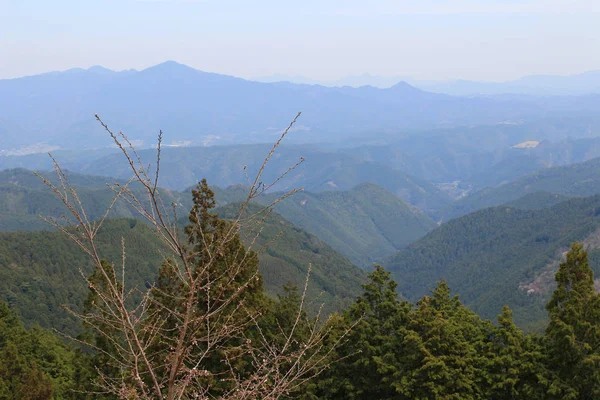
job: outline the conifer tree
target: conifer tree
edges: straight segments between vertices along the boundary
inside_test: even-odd
[[[486,398],[495,399],[545,399],[545,385],[547,378],[543,366],[544,354],[538,337],[531,335],[527,335],[517,327],[513,320],[511,309],[506,305],[498,317],[498,326],[494,328],[490,337],[487,370],[489,383],[485,384]]]
[[[404,357],[401,368],[397,372],[394,387],[407,399],[419,398],[474,399],[483,397],[482,387],[485,380],[485,359],[483,349],[489,327],[488,323],[480,320],[478,316],[464,306],[456,296],[451,296],[449,286],[444,282],[440,282],[430,297],[426,296],[417,303],[416,308],[411,314],[408,333],[404,341]]]
[[[318,381],[317,398],[338,399],[394,399],[398,396],[392,384],[393,377],[397,370],[399,363],[398,357],[402,355],[401,347],[410,307],[409,303],[398,299],[396,288],[397,284],[391,278],[391,274],[377,264],[374,271],[369,274],[369,281],[363,285],[364,293],[343,315],[343,323],[347,326],[360,319],[350,332],[345,345],[340,348],[337,355],[342,361],[334,363],[326,375]]]
[[[556,277],[557,287],[547,307],[550,320],[545,334],[548,356],[548,367],[553,373],[548,394],[555,398],[570,399],[587,399],[600,398],[600,299],[594,290],[593,272],[588,264],[588,256],[581,243],[574,243],[566,256],[566,260],[560,264]]]
[[[210,211],[215,207],[214,193],[204,178],[193,191],[193,205],[189,215],[189,223],[185,228],[188,244],[188,258],[193,267],[193,275],[190,281],[198,283],[193,312],[186,317],[192,321],[188,330],[190,347],[181,361],[185,365],[190,360],[203,360],[205,386],[211,387],[212,396],[229,388],[227,376],[232,369],[240,376],[244,375],[244,368],[247,363],[240,351],[240,344],[245,338],[244,332],[250,319],[266,312],[268,304],[263,288],[262,278],[258,272],[258,257],[256,252],[247,251],[241,240],[237,230],[233,231],[231,222],[220,218]],[[160,268],[156,286],[152,292],[153,300],[150,304],[150,315],[149,326],[161,326],[162,334],[152,350],[156,360],[166,357],[174,343],[180,339],[180,324],[185,312],[186,281],[178,278],[184,272],[171,260],[166,260]],[[211,322],[204,317],[216,310],[228,317]],[[184,371],[195,366],[191,364],[184,366]]]

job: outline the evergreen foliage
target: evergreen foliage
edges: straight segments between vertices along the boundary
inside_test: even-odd
[[[546,332],[546,338],[548,349],[548,364],[552,374],[550,393],[554,398],[571,399],[591,399],[600,397],[600,297],[594,291],[593,272],[589,266],[587,254],[581,243],[574,243],[566,258],[566,262],[561,263],[556,276],[557,287],[547,307],[550,319]]]
[[[463,305],[457,296],[453,296],[447,282],[441,281],[431,293],[413,304],[400,298],[390,272],[376,265],[363,287],[363,292],[350,307],[329,321],[329,334],[322,346],[326,348],[341,338],[348,328],[352,328],[342,342],[330,355],[330,367],[314,379],[305,383],[300,392],[292,394],[306,399],[594,399],[600,392],[599,361],[600,355],[600,296],[595,294],[592,270],[582,244],[574,243],[556,275],[557,286],[547,306],[550,319],[544,335],[526,334],[513,322],[511,308],[504,306],[495,325],[482,319]],[[0,398],[37,399],[62,399],[81,398],[79,391],[90,390],[89,382],[94,373],[92,365],[99,366],[107,374],[120,374],[118,368],[110,363],[111,343],[97,341],[96,346],[107,353],[97,352],[90,358],[69,348],[51,334],[35,327],[27,331],[6,304],[0,304]],[[248,340],[261,334],[273,343],[284,339],[283,333],[295,329],[295,343],[301,343],[310,333],[310,317],[304,314],[296,318],[302,299],[295,286],[288,283],[275,299],[266,297],[259,279],[243,301],[250,307],[260,311],[259,330],[249,327],[245,336]],[[208,212],[212,209],[211,192],[205,185],[196,192],[197,215],[209,234],[219,235],[229,223]],[[154,294],[176,309],[181,288],[173,284],[174,264],[164,261]],[[102,288],[101,273],[96,275],[86,306],[103,312],[96,301],[95,290]],[[204,244],[198,241],[193,228],[187,230],[200,267]],[[251,363],[241,355],[233,366],[240,376],[251,372]],[[224,256],[245,257],[242,241],[234,241]],[[217,356],[205,364],[214,374],[227,374]],[[168,342],[158,342],[152,354],[159,360],[168,346]],[[250,254],[245,265],[250,273],[256,273],[257,260]],[[222,346],[222,352],[236,352],[235,338]],[[214,396],[228,387],[226,380],[213,385]],[[226,279],[222,290],[235,290],[235,280]],[[167,323],[176,328],[178,322],[165,315]],[[110,270],[113,266],[103,262],[103,267]],[[154,317],[164,311],[157,309]]]
[[[6,303],[0,301],[0,399],[38,400],[51,399],[79,399],[86,396],[76,391],[84,388],[93,373],[88,357],[67,346],[58,338],[49,332],[36,326],[28,330],[25,329],[14,311],[10,309]]]
[[[462,304],[457,296],[451,296],[449,286],[443,281],[428,295],[413,304],[398,299],[394,282],[388,272],[377,266],[369,276],[369,282],[363,286],[365,292],[344,314],[340,324],[350,324],[358,320],[348,339],[335,355],[342,361],[334,363],[329,371],[307,387],[306,399],[549,399],[592,399],[597,397],[600,383],[597,361],[600,354],[598,335],[600,304],[593,290],[593,276],[581,244],[575,243],[557,274],[558,286],[548,306],[551,319],[544,337],[525,333],[513,323],[511,309],[505,305],[495,325],[481,319]]]
[[[79,325],[62,309],[63,304],[79,311],[86,298],[86,288],[80,272],[90,275],[92,268],[84,252],[60,232],[0,232],[0,299],[9,303],[20,315],[27,326],[37,323],[46,328],[53,328],[73,334],[79,331]],[[266,220],[256,248],[272,242],[259,258],[259,267],[264,279],[266,290],[271,295],[281,294],[283,285],[290,281],[298,284],[304,281],[309,264],[313,265],[310,295],[314,297],[322,293],[322,301],[326,303],[326,312],[338,310],[350,304],[359,291],[364,277],[362,272],[350,262],[314,236],[291,224],[274,213]],[[126,281],[132,285],[142,288],[156,280],[164,252],[162,244],[147,225],[131,219],[117,219],[106,221],[97,238],[102,257],[109,259],[120,259],[121,238],[125,239],[127,254]],[[233,205],[228,208],[216,210],[222,215],[230,216],[238,209]],[[312,308],[313,312],[319,307],[316,303]]]

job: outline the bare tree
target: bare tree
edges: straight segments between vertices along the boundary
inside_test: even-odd
[[[255,246],[264,222],[276,203],[296,192],[291,190],[257,212],[248,213],[248,204],[273,186],[305,160],[299,160],[272,182],[262,183],[262,176],[270,160],[299,117],[299,112],[266,156],[256,175],[251,179],[245,171],[250,187],[234,219],[223,221],[208,212],[214,202],[204,181],[194,193],[194,206],[190,214],[190,223],[184,232],[179,224],[176,205],[165,206],[159,189],[162,131],[158,137],[157,156],[153,172],[145,165],[124,133],[115,133],[96,115],[97,119],[121,151],[131,170],[132,177],[126,185],[111,185],[115,193],[114,200],[101,219],[91,222],[76,191],[70,184],[67,175],[53,158],[59,184],[55,184],[40,176],[62,201],[76,222],[73,228],[56,219],[46,219],[65,233],[88,254],[95,267],[94,275],[85,278],[92,294],[93,306],[83,312],[69,311],[84,322],[107,346],[100,346],[92,340],[82,342],[104,356],[115,368],[112,373],[98,368],[98,390],[126,399],[275,399],[287,396],[329,365],[333,349],[345,339],[346,330],[326,345],[324,340],[331,332],[331,326],[321,315],[309,320],[304,312],[310,269],[301,296],[301,300],[293,323],[278,328],[278,341],[269,340],[260,322],[261,310],[252,306],[247,297],[261,285],[258,269],[248,267],[256,264]],[[167,250],[160,273],[169,278],[149,288],[129,287],[125,279],[127,251],[123,240],[120,260],[102,260],[97,247],[96,236],[115,204],[124,199],[151,225]],[[239,245],[241,229],[249,235],[248,248]],[[299,343],[296,334],[301,324],[309,333]],[[243,374],[237,367],[242,359],[245,365]],[[131,189],[132,184],[143,188],[142,193]],[[210,367],[216,361],[221,366],[216,370]]]

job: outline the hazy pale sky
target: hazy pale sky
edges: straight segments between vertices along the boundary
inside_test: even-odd
[[[234,75],[247,78],[275,74],[299,75],[324,80],[365,73],[388,76],[405,76],[420,79],[445,79],[508,80],[531,74],[572,74],[600,68],[600,0],[232,0],[0,0],[0,78],[9,78],[56,70],[101,65],[111,69],[141,69],[168,60],[174,60],[202,70]]]

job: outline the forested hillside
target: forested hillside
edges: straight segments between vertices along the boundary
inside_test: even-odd
[[[0,233],[0,297],[14,308],[28,325],[35,323],[63,331],[74,332],[79,330],[79,325],[60,306],[66,305],[79,309],[86,298],[87,289],[81,273],[88,275],[91,271],[87,255],[63,233],[56,232]],[[359,269],[316,237],[294,226],[274,213],[266,223],[257,248],[278,237],[259,258],[259,267],[265,279],[266,290],[273,295],[282,291],[282,286],[290,282],[300,285],[304,281],[309,264],[313,265],[310,293],[313,297],[324,291],[322,298],[327,305],[327,310],[340,309],[355,297],[359,290],[363,275]],[[120,252],[121,236],[125,239],[127,254],[126,280],[133,287],[143,288],[155,280],[158,269],[164,258],[165,249],[156,236],[146,224],[133,219],[107,220],[98,237],[101,256],[117,262],[121,259]],[[223,214],[231,215],[231,209],[224,209]]]
[[[71,399],[75,400],[81,398],[81,391],[89,387],[89,382],[94,373],[88,356],[68,345],[57,336],[36,326],[30,329],[25,329],[17,314],[4,302],[0,300],[0,397],[7,399]]]
[[[318,193],[304,192],[296,194],[278,203],[274,209],[295,224],[313,233],[356,264],[363,266],[371,266],[423,236],[437,225],[428,216],[387,191],[373,184],[362,184],[350,190],[341,192],[324,192]],[[258,201],[271,201],[276,195],[270,195]]]
[[[529,193],[541,191],[575,197],[588,196],[600,193],[600,157],[582,163],[539,170],[515,181],[498,186],[481,190],[457,201],[441,213],[444,220],[454,218],[487,207],[495,206],[513,201]]]
[[[281,146],[277,152],[277,156],[272,159],[262,178],[265,183],[273,182],[282,173],[302,159],[306,160],[270,190],[277,191],[301,188],[311,192],[348,190],[361,183],[367,182],[377,184],[417,207],[427,212],[438,210],[450,203],[452,199],[431,183],[378,163],[364,161],[357,157],[320,150],[310,146]],[[253,176],[259,169],[270,148],[266,145],[246,145],[242,146],[225,146],[178,148],[164,148],[161,155],[161,176],[160,185],[172,190],[182,190],[195,184],[204,177],[214,186],[225,187],[236,184],[249,184],[243,170],[245,166],[248,176]],[[98,159],[79,171],[86,174],[101,175],[125,179],[130,178],[129,166],[118,153]],[[151,164],[155,162],[156,155],[154,150],[145,150],[138,152],[144,161]]]
[[[552,289],[552,278],[554,270],[563,253],[573,241],[584,241],[591,246],[592,267],[596,273],[600,272],[600,263],[596,262],[598,242],[596,235],[600,225],[600,196],[566,200],[548,209],[524,210],[506,206],[485,209],[454,220],[449,221],[389,259],[385,264],[391,270],[398,281],[400,293],[413,301],[425,294],[437,281],[444,279],[469,307],[485,318],[493,318],[498,309],[507,304],[514,310],[515,320],[520,326],[532,328],[539,327],[545,316],[543,305]]]
[[[44,222],[40,217],[60,218],[69,214],[67,209],[55,193],[37,176],[32,171],[24,169],[11,169],[0,171],[0,231],[30,231],[52,229],[52,226]],[[104,177],[67,173],[69,183],[76,191],[78,196],[85,208],[88,216],[91,220],[102,218],[110,207],[109,218],[138,218],[139,214],[126,200],[120,199],[110,208],[116,193],[109,185],[117,184],[124,185],[124,181]],[[182,207],[189,208],[190,200],[189,194],[184,194],[161,189],[161,196],[166,204],[175,203],[179,204],[183,203]],[[42,171],[41,175],[62,190],[62,187],[55,173]],[[132,193],[138,194],[142,193],[139,186],[131,185]],[[74,222],[68,218],[64,222]]]
[[[293,223],[320,238],[357,265],[369,267],[423,236],[437,225],[434,221],[421,211],[403,201],[388,191],[374,184],[364,183],[346,191],[327,191],[318,193],[306,191],[299,192],[280,201],[276,201],[283,193],[268,194],[255,198],[256,202],[266,205],[276,202],[275,209],[278,213]],[[224,189],[214,188],[217,202],[223,204],[243,200],[248,195],[248,187],[237,185]]]
[[[287,220],[318,237],[356,265],[369,266],[382,260],[425,234],[436,225],[427,215],[389,192],[373,184],[363,184],[347,191],[313,193],[304,191],[286,199],[276,205],[277,212]],[[66,213],[66,208],[53,192],[31,171],[22,169],[0,171],[0,231],[25,231],[46,230],[54,228],[42,220],[40,216],[58,218]],[[115,192],[106,186],[106,182],[111,182],[111,178],[69,173],[70,182],[76,190],[90,218],[94,219],[102,217],[114,198]],[[250,188],[241,184],[223,189],[214,187],[218,204],[226,204],[245,200]],[[165,204],[176,203],[179,215],[185,214],[191,203],[191,188],[181,192],[162,190],[161,195]],[[140,217],[130,204],[120,199],[108,216],[112,218],[136,218]],[[255,201],[266,204],[275,200],[281,192],[259,197]],[[53,173],[42,173],[54,182],[57,176]],[[141,193],[138,189],[133,193]]]

